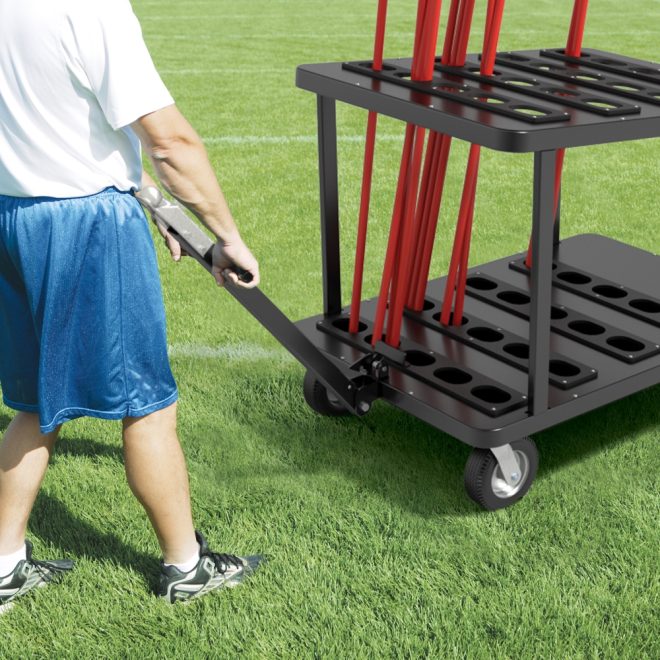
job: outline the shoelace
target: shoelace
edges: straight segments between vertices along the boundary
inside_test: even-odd
[[[212,559],[218,571],[223,574],[226,573],[227,570],[232,564],[238,568],[244,568],[244,563],[239,557],[229,554],[222,554],[210,552],[205,556],[207,556]]]

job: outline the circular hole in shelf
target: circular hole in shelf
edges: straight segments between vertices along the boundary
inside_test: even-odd
[[[554,88],[551,90],[554,95],[564,97],[574,97],[578,95],[576,93],[569,90],[567,90],[559,88]]]
[[[618,299],[626,297],[628,295],[626,291],[617,287],[610,285],[598,285],[593,287],[593,292],[599,295],[607,298]]]
[[[549,371],[554,375],[564,378],[572,377],[576,376],[580,373],[580,369],[575,365],[563,360],[555,359],[550,360]]]
[[[619,350],[629,353],[639,352],[644,349],[644,343],[630,337],[622,336],[614,336],[607,339],[607,344]]]
[[[333,327],[345,332],[349,332],[349,318],[341,318],[332,322]],[[359,322],[358,327],[358,332],[361,332],[367,329],[367,325],[363,322]]]
[[[569,328],[581,334],[593,336],[604,334],[606,329],[602,326],[593,322],[585,320],[577,320],[569,323]]]
[[[554,320],[560,320],[565,318],[569,315],[568,314],[565,310],[560,309],[559,307],[553,306],[551,309],[551,319]]]
[[[479,386],[472,389],[471,393],[474,397],[491,404],[502,404],[507,402],[511,399],[511,395],[499,388],[494,386]]]
[[[529,359],[529,345],[522,343],[511,343],[513,344],[508,344],[503,347],[503,351],[517,358],[522,359]]]
[[[428,311],[434,308],[435,307],[435,303],[430,300],[426,299],[425,298],[423,305],[423,311]]]
[[[629,302],[629,305],[635,309],[643,312],[649,314],[656,314],[660,313],[660,303],[653,300],[645,299],[636,299]]]
[[[480,326],[472,328],[467,331],[468,335],[480,341],[491,343],[501,341],[504,337],[503,333],[488,327]]]
[[[463,315],[461,323],[461,327],[469,323],[469,319],[464,315]],[[441,313],[439,312],[435,314],[434,314],[432,318],[437,321],[441,321]],[[453,324],[453,312],[450,316],[449,325],[452,326]]]
[[[594,60],[600,64],[616,66],[621,64],[622,63],[615,60],[607,59],[598,58],[600,59]]]
[[[406,360],[410,365],[415,366],[427,366],[431,365],[435,363],[435,358],[427,353],[417,350],[410,350],[406,352]]]
[[[645,67],[647,68],[640,68],[635,70],[635,73],[639,73],[647,75],[652,75],[656,76],[660,74],[660,69],[655,68],[651,68]]]
[[[364,340],[365,342],[371,345],[373,336],[370,334],[366,336],[365,335]]]
[[[565,271],[558,274],[557,278],[563,281],[571,284],[582,285],[587,284],[591,282],[591,278],[581,273],[576,272],[572,271]]]
[[[468,373],[462,370],[455,368],[447,367],[439,369],[434,372],[435,377],[450,384],[460,385],[468,383],[473,380],[472,376]]]
[[[523,305],[527,304],[532,300],[529,296],[523,293],[516,291],[504,291],[497,294],[497,298],[505,302],[515,305]]]
[[[598,81],[601,77],[600,75],[596,74],[579,74],[574,76],[574,78],[578,80],[589,81]]]
[[[466,282],[468,286],[474,289],[481,290],[491,290],[496,289],[498,285],[493,281],[483,277],[476,276],[467,278]]]

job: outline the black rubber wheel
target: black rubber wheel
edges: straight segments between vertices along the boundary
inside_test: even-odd
[[[303,389],[305,399],[310,408],[320,415],[329,416],[339,416],[348,415],[349,413],[332,393],[329,393],[325,386],[319,381],[313,372],[309,371],[305,374]]]
[[[522,498],[528,491],[536,475],[538,467],[538,453],[534,442],[529,438],[524,438],[510,443],[521,469],[521,476],[519,482],[514,486],[508,485],[504,479],[495,455],[488,449],[474,448],[467,462],[464,477],[466,491],[470,498],[488,510],[496,510],[509,506]]]

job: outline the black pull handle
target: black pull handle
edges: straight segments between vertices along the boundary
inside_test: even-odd
[[[253,281],[254,277],[250,272],[245,270],[238,267],[233,267],[229,269],[237,275],[239,280],[244,283],[249,283]]]

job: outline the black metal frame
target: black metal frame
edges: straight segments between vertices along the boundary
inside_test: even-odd
[[[366,76],[335,63],[302,66],[298,68],[297,85],[317,94],[321,198],[321,227],[323,270],[324,314],[298,322],[298,327],[342,368],[360,360],[365,350],[354,343],[362,340],[327,331],[329,323],[341,317],[340,265],[335,104],[338,100],[501,151],[534,152],[534,196],[532,226],[532,258],[535,265],[530,277],[510,270],[509,263],[525,255],[515,255],[478,268],[515,281],[517,285],[527,286],[532,300],[529,324],[508,319],[509,329],[524,328],[529,331],[529,369],[524,386],[513,368],[486,357],[481,358],[490,376],[501,373],[501,383],[527,392],[528,410],[517,409],[498,417],[496,421],[452,397],[422,382],[415,375],[392,366],[387,381],[380,383],[380,397],[472,446],[494,448],[539,431],[656,384],[660,383],[660,356],[652,357],[637,365],[622,365],[612,358],[586,349],[586,358],[576,351],[576,344],[562,338],[552,339],[576,360],[594,367],[599,377],[568,393],[550,387],[551,317],[552,300],[567,294],[553,290],[553,260],[570,261],[570,253],[589,236],[560,241],[560,208],[553,224],[555,153],[560,148],[660,136],[660,110],[655,103],[641,104],[640,114],[623,118],[598,115],[561,106],[572,115],[570,121],[553,124],[532,124],[426,94],[417,89]],[[654,256],[612,241],[599,249],[613,251],[612,261],[622,259],[638,265],[641,261],[650,273],[656,266],[647,260]],[[440,354],[452,340],[434,333],[423,336],[423,346],[437,348]],[[634,318],[623,319],[615,314],[607,317],[616,327],[625,326],[632,335],[639,329]],[[404,321],[404,335],[416,341],[423,325],[408,318]],[[443,278],[429,283],[436,299],[442,299]],[[363,314],[368,324],[376,299],[363,302]],[[473,352],[458,350],[470,370],[475,363]],[[539,56],[539,51],[523,51],[522,56]],[[646,335],[648,340],[660,342],[660,335]],[[409,60],[395,60],[391,65],[407,65]],[[643,285],[629,284],[632,289],[643,290]],[[491,87],[480,82],[486,95]],[[616,55],[620,59],[632,64],[636,61]],[[604,272],[605,279],[617,279]],[[446,80],[456,82],[454,74]]]

